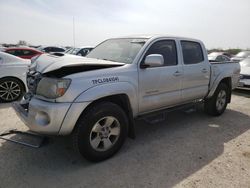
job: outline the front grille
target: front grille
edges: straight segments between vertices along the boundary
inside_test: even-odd
[[[38,84],[40,81],[42,77],[41,73],[33,71],[29,71],[27,74],[27,84],[29,91],[29,93],[33,95],[34,93],[35,95],[36,91]]]
[[[246,75],[242,74],[240,75],[240,79],[250,79],[250,75]]]

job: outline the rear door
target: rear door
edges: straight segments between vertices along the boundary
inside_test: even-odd
[[[179,42],[181,43],[182,53],[183,59],[182,57],[183,65],[183,70],[184,72],[182,86],[182,101],[185,102],[193,100],[202,98],[207,94],[209,85],[210,71],[210,64],[206,61],[205,54],[206,56],[205,51],[199,42],[183,40]]]
[[[149,48],[143,58],[141,63],[143,63],[147,55],[154,54],[161,54],[164,59],[164,66],[159,67],[139,68],[139,112],[143,113],[159,109],[180,103],[181,99],[181,83],[182,65],[179,64],[178,58],[176,41],[171,39],[167,39],[165,40],[159,40],[154,42]]]

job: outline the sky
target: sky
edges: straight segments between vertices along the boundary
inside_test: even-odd
[[[75,46],[94,46],[107,38],[131,35],[144,34],[161,34],[188,37],[199,39],[203,41],[208,49],[215,48],[250,48],[250,0],[158,0],[58,0],[0,0],[0,43],[16,43],[20,40],[24,40],[33,45],[55,45],[74,46],[73,33],[73,17],[75,24]]]

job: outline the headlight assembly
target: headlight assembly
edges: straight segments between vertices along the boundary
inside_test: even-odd
[[[38,85],[36,92],[37,95],[40,95],[50,99],[55,99],[64,95],[66,92],[71,82],[71,80],[69,79],[59,78],[61,79],[53,78],[42,78]]]

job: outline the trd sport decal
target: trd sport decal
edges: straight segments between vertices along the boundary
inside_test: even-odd
[[[108,78],[104,78],[92,80],[92,83],[95,84],[102,84],[112,82],[118,82],[119,81],[119,77],[110,77]]]

